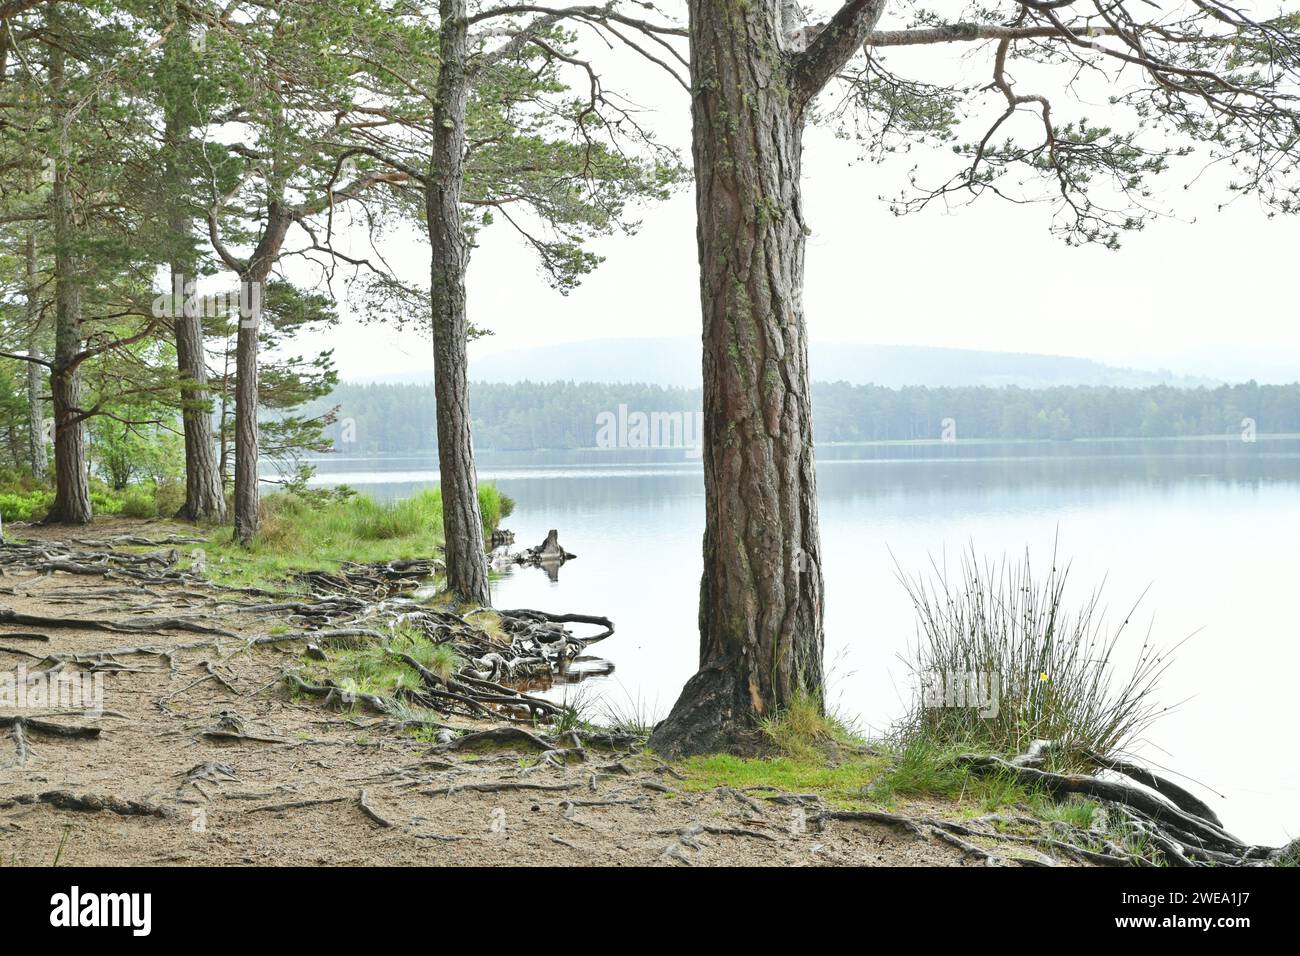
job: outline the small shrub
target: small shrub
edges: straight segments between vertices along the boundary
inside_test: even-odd
[[[54,492],[46,490],[33,490],[8,493],[0,493],[0,516],[6,521],[34,521],[43,517],[54,500]]]
[[[0,488],[4,489],[5,494],[15,494],[49,490],[46,483],[36,479],[29,468],[16,468],[12,466],[0,466]]]
[[[149,518],[156,517],[158,513],[157,503],[153,490],[137,485],[127,490],[121,501],[120,514],[127,517],[138,518]]]
[[[93,513],[97,515],[117,515],[121,513],[124,503],[122,495],[110,488],[102,481],[92,480],[90,494]]]
[[[168,477],[159,481],[155,488],[154,493],[156,512],[159,516],[168,517],[174,517],[185,503],[186,488],[183,481],[174,477]]]

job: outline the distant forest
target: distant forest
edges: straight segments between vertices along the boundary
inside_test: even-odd
[[[1239,435],[1245,419],[1252,419],[1259,433],[1300,433],[1300,384],[1279,386],[1250,383],[1210,388],[1065,386],[1040,389],[973,387],[948,388],[855,386],[840,382],[813,384],[815,435],[820,442],[940,439],[947,419],[952,419],[957,439],[1079,439]],[[597,445],[597,416],[627,406],[628,412],[697,412],[701,406],[700,389],[631,384],[521,382],[516,384],[476,383],[470,389],[475,445],[483,450],[568,449]],[[325,431],[338,451],[368,454],[426,452],[436,447],[432,385],[343,383],[307,408],[312,415],[338,406],[338,420]]]

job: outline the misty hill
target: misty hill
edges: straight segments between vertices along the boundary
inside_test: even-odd
[[[813,343],[809,354],[813,381],[830,382],[841,381],[857,385],[951,387],[971,386],[1040,388],[1076,385],[1132,387],[1213,385],[1213,380],[1176,375],[1168,371],[1146,371],[1112,367],[1091,360],[1071,357],[914,346]],[[665,386],[697,387],[700,383],[700,342],[687,338],[622,338],[567,343],[477,356],[471,351],[470,376],[473,381],[503,383],[526,381],[564,381],[610,383],[647,383]]]

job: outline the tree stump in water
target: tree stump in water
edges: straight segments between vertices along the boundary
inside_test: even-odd
[[[566,551],[558,542],[558,531],[552,528],[542,543],[535,547],[529,548],[515,555],[512,560],[517,564],[544,568],[551,580],[558,580],[558,570],[561,565],[577,556]]]

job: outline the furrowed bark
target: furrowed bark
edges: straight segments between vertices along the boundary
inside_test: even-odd
[[[44,520],[49,523],[86,524],[92,516],[81,404],[82,395],[79,368],[83,339],[81,296],[77,262],[73,247],[75,225],[66,146],[61,144],[55,157],[55,173],[50,196],[55,253],[55,347],[50,379],[55,428],[55,499]],[[50,77],[56,100],[62,101],[65,56],[58,43],[50,46]]]
[[[668,718],[656,730],[650,744],[665,754],[747,749],[761,720],[805,697],[822,703],[823,598],[802,288],[805,231],[799,189],[803,117],[790,88],[789,61],[783,53],[780,0],[759,0],[746,7],[692,0],[690,26],[697,212],[702,301],[706,519],[700,604],[701,664]]]
[[[702,304],[706,521],[700,603],[701,667],[649,742],[667,755],[754,748],[761,720],[806,699],[823,706],[823,601],[806,334],[802,297],[806,228],[800,196],[801,139],[807,105],[858,48],[883,11],[884,0],[849,0],[803,52],[789,38],[793,9],[782,0],[715,3],[689,0],[693,133]]]
[[[436,412],[447,587],[463,600],[486,605],[490,601],[487,567],[477,487],[467,390],[467,322],[465,280],[467,251],[460,210],[465,148],[465,122],[469,91],[467,17],[466,0],[441,0],[440,68],[434,118],[434,138],[426,190],[426,215],[431,245],[431,297],[434,350]]]

